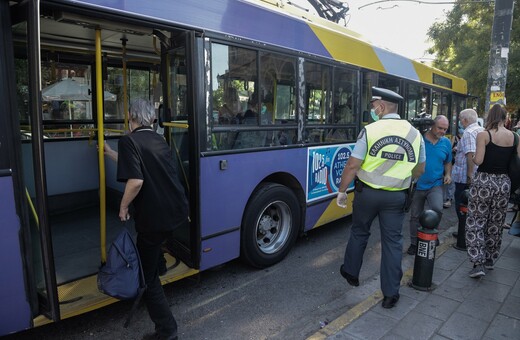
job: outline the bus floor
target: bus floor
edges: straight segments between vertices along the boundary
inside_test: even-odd
[[[96,274],[101,264],[101,248],[100,215],[98,206],[94,206],[52,216],[50,219],[56,274],[57,285],[72,281],[84,277]],[[119,220],[117,211],[107,209],[106,216],[106,249],[107,253],[111,243],[125,226],[128,230],[135,240],[135,231],[132,220],[124,223]]]
[[[97,274],[101,261],[100,248],[99,207],[91,207],[51,217],[51,224],[58,291],[61,319],[66,319],[98,308],[119,301],[100,292],[97,287]],[[191,268],[165,253],[167,272],[160,278],[163,285],[197,274],[198,270]],[[111,243],[125,226],[135,238],[136,234],[132,222],[124,224],[119,221],[117,211],[107,209],[106,245],[107,251]],[[42,314],[34,318],[34,325],[39,326],[53,322]]]

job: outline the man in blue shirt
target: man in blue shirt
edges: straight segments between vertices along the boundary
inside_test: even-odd
[[[444,115],[439,115],[434,120],[434,126],[424,134],[424,138],[426,154],[426,159],[425,172],[419,179],[417,183],[416,190],[411,206],[410,221],[410,232],[411,244],[407,251],[408,254],[415,255],[417,247],[417,230],[419,226],[419,217],[424,208],[426,200],[430,208],[442,216],[443,204],[443,185],[451,183],[452,156],[450,140],[444,136],[449,126],[449,121]]]

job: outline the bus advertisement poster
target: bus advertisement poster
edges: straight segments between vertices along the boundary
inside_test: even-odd
[[[334,195],[337,193],[341,180],[341,176],[346,163],[352,152],[355,144],[343,144],[336,145],[312,147],[308,148],[307,162],[307,175],[306,198],[308,202]],[[349,185],[349,189],[353,188],[353,183]]]

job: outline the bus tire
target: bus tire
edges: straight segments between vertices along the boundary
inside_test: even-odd
[[[241,258],[247,263],[258,268],[264,268],[272,265],[280,261],[287,255],[294,244],[297,238],[299,231],[301,217],[299,201],[293,192],[288,187],[274,183],[268,183],[261,186],[253,195],[248,204],[242,221],[241,240]]]

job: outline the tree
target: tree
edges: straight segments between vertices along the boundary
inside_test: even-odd
[[[486,92],[489,58],[494,10],[494,3],[470,3],[466,0],[458,0],[452,10],[448,13],[445,21],[434,23],[429,29],[427,34],[434,44],[427,52],[437,55],[433,66],[468,80],[468,93],[480,97],[480,106],[478,112],[483,114]],[[520,107],[520,26],[514,24],[520,20],[519,4],[515,4],[513,16],[513,24],[510,42],[506,94],[508,111],[517,111]]]

